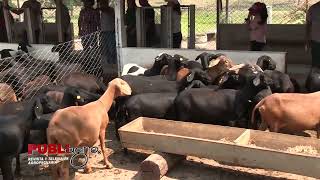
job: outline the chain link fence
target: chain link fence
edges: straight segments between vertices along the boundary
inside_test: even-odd
[[[112,72],[116,73],[117,65],[115,44],[110,39],[110,35],[101,32],[97,32],[82,37],[79,39],[56,45],[52,47],[47,46],[43,48],[25,53],[17,52],[18,55],[11,57],[0,59],[0,83],[0,99],[3,104],[13,96],[8,89],[9,85],[14,91],[18,99],[28,99],[33,97],[41,87],[50,84],[58,84],[62,82],[65,77],[74,72],[79,72],[93,75],[98,78],[105,76]]]
[[[315,0],[308,0],[310,1],[304,0],[262,0],[259,2],[264,2],[267,6],[269,15],[268,22],[270,24],[305,24],[305,19],[306,13],[309,7],[313,4],[319,1]],[[227,5],[227,1],[223,1],[222,6],[222,10],[220,18],[220,22],[226,24],[240,24],[244,23],[244,19],[248,16],[248,9],[257,1],[253,0],[229,0]]]

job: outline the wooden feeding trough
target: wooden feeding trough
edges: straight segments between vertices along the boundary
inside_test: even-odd
[[[246,167],[260,168],[273,170],[297,174],[316,178],[320,178],[320,140],[304,137],[275,133],[220,126],[182,122],[141,117],[124,126],[119,129],[120,137],[123,147],[141,149],[148,149],[172,154],[196,156],[197,157],[213,159],[219,162]],[[303,152],[308,149],[310,152]]]

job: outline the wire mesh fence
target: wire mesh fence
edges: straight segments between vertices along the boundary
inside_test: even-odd
[[[62,82],[64,78],[72,73],[77,72],[94,75],[98,78],[109,73],[116,73],[109,70],[116,70],[116,52],[115,43],[112,42],[111,37],[112,35],[102,32],[97,32],[84,36],[77,40],[71,41],[56,45],[52,47],[48,47],[11,57],[8,57],[0,60],[0,83],[5,83],[6,85],[0,84],[0,99],[2,104],[11,99],[12,94],[7,87],[11,87],[14,91],[17,97],[21,99],[28,99],[33,97],[41,87],[50,84],[58,84]]]
[[[44,23],[55,23],[56,19],[55,15],[56,11],[56,8],[55,7],[51,7],[49,8],[42,8],[42,12],[43,18],[42,16],[43,22]]]
[[[309,7],[313,4],[317,2],[317,0],[276,0],[278,1],[272,0],[260,0],[267,5],[269,17],[268,18],[268,24],[301,24],[305,23],[305,19],[306,13]],[[222,10],[220,18],[220,23],[231,24],[240,24],[244,23],[244,19],[248,16],[248,9],[257,1],[253,0],[229,0],[228,3],[222,3]]]
[[[189,32],[189,28],[190,24],[189,19],[190,16],[189,11],[189,7],[182,7],[181,10],[181,26],[182,40],[186,42],[187,42],[189,37],[190,37]],[[187,48],[187,46],[180,46],[183,48]]]

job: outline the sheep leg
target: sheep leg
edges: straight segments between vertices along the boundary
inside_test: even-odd
[[[271,132],[277,132],[275,133],[279,132],[279,123],[275,122],[272,127],[269,128]]]
[[[105,163],[107,169],[112,169],[113,167],[113,166],[108,160],[108,156],[106,151],[105,142],[105,129],[101,130],[100,131],[100,136],[99,134],[100,144],[101,148],[104,159],[104,163]]]
[[[86,152],[86,153],[88,160],[88,161],[84,170],[84,172],[88,174],[92,172],[92,169],[90,163],[90,152],[91,152],[88,148]]]
[[[8,157],[10,158],[6,158],[0,159],[0,167],[2,174],[4,180],[14,180],[14,175],[13,173],[11,163],[12,165],[12,158]]]
[[[15,174],[18,176],[22,175],[20,174],[21,170],[20,163],[20,156],[19,153],[16,157],[16,165]]]
[[[263,121],[263,119],[259,127],[259,130],[264,131],[268,128],[268,126],[266,122],[267,121]]]
[[[317,126],[317,138],[320,139],[320,122]]]
[[[61,161],[63,162],[59,162],[56,166],[57,166],[57,172],[56,170],[57,175],[58,176],[54,178],[57,178],[59,180],[68,180],[69,178],[69,161]]]

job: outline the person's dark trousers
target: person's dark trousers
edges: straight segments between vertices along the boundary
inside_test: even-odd
[[[34,43],[39,44],[39,40],[40,36],[39,38],[40,34],[40,30],[38,29],[39,30],[35,30],[34,33],[36,42]],[[29,43],[28,40],[28,35],[27,31],[24,31],[23,36],[23,42],[28,43]]]
[[[255,41],[250,41],[250,50],[253,51],[262,51],[263,49],[266,45],[266,43],[259,42]]]
[[[8,42],[7,33],[6,28],[4,27],[0,27],[0,42]]]
[[[101,33],[100,39],[101,47],[101,54],[103,58],[103,63],[114,64],[118,63],[117,62],[116,46],[115,33],[114,31],[104,31],[102,32]]]
[[[320,42],[313,41],[311,42],[311,46],[312,62],[312,66],[315,67],[320,67]]]
[[[176,33],[173,33],[173,48],[180,48],[181,46],[182,37],[182,33],[180,32]]]
[[[131,33],[128,29],[127,31],[127,46],[130,47],[135,47],[137,46],[137,42],[136,31],[132,32]]]
[[[146,47],[152,47],[153,43],[154,44],[153,40],[155,35],[155,32],[151,30],[150,30],[146,32]]]

